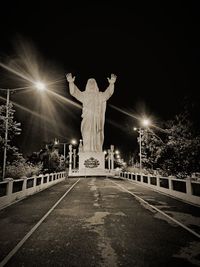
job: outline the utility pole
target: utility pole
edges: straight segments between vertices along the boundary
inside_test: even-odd
[[[3,181],[5,179],[6,165],[7,150],[8,136],[8,128],[9,112],[9,105],[10,95],[10,91],[8,88],[7,93],[6,109],[5,125],[5,134],[4,149],[3,165],[3,170],[2,177]]]
[[[140,127],[139,132],[139,152],[140,156],[139,154],[140,158],[140,175],[142,171],[142,141],[141,143],[142,135],[142,131]]]

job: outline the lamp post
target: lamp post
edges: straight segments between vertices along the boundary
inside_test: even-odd
[[[2,177],[3,181],[5,177],[6,163],[7,151],[8,135],[8,127],[9,111],[9,105],[10,93],[10,89],[7,89],[6,107],[6,111],[5,124],[5,135],[4,148],[3,163]]]
[[[10,92],[12,91],[21,90],[27,89],[29,87],[24,87],[24,88],[6,89],[4,89],[0,88],[0,90],[5,91],[7,91],[6,104],[6,109],[5,126],[5,136],[4,145],[3,162],[2,177],[3,181],[5,179],[6,167],[7,154],[8,136],[8,131],[9,113],[10,96]],[[46,88],[45,84],[39,81],[34,83],[35,88],[36,88],[41,91],[45,90]]]
[[[143,129],[139,128],[139,150],[140,164],[140,174],[142,170],[142,130]]]
[[[140,175],[142,171],[142,137],[143,131],[142,127],[139,127],[139,129],[135,127],[134,128],[133,127],[134,131],[138,131],[139,135],[139,163]],[[148,127],[150,124],[150,120],[146,118],[145,118],[141,120],[141,125],[144,127]]]

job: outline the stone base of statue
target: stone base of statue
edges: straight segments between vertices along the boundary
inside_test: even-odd
[[[79,152],[79,175],[82,176],[104,176],[107,174],[107,170],[105,170],[105,156],[104,152]]]

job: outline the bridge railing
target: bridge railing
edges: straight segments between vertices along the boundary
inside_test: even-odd
[[[150,188],[152,189],[160,192],[188,202],[194,204],[200,205],[200,181],[197,180],[192,178],[180,179],[172,177],[166,177],[151,175],[147,175],[135,173],[127,172],[119,172],[119,177],[130,180],[134,182]]]
[[[33,177],[17,179],[17,180],[10,178],[6,178],[4,181],[0,182],[0,209],[11,204],[12,203],[18,200],[20,200],[28,196],[36,193],[43,190],[64,180],[66,176],[66,172],[57,172],[59,173],[42,174],[38,176],[33,176]]]

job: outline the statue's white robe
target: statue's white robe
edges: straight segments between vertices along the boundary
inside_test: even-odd
[[[86,90],[81,92],[74,84],[73,90],[70,90],[71,95],[75,97],[79,101],[83,104],[82,115],[81,130],[83,142],[83,152],[101,152],[102,150],[104,139],[104,129],[105,117],[106,105],[106,101],[110,98],[114,91],[114,85],[110,84],[108,88],[103,92],[96,91],[92,92]]]

